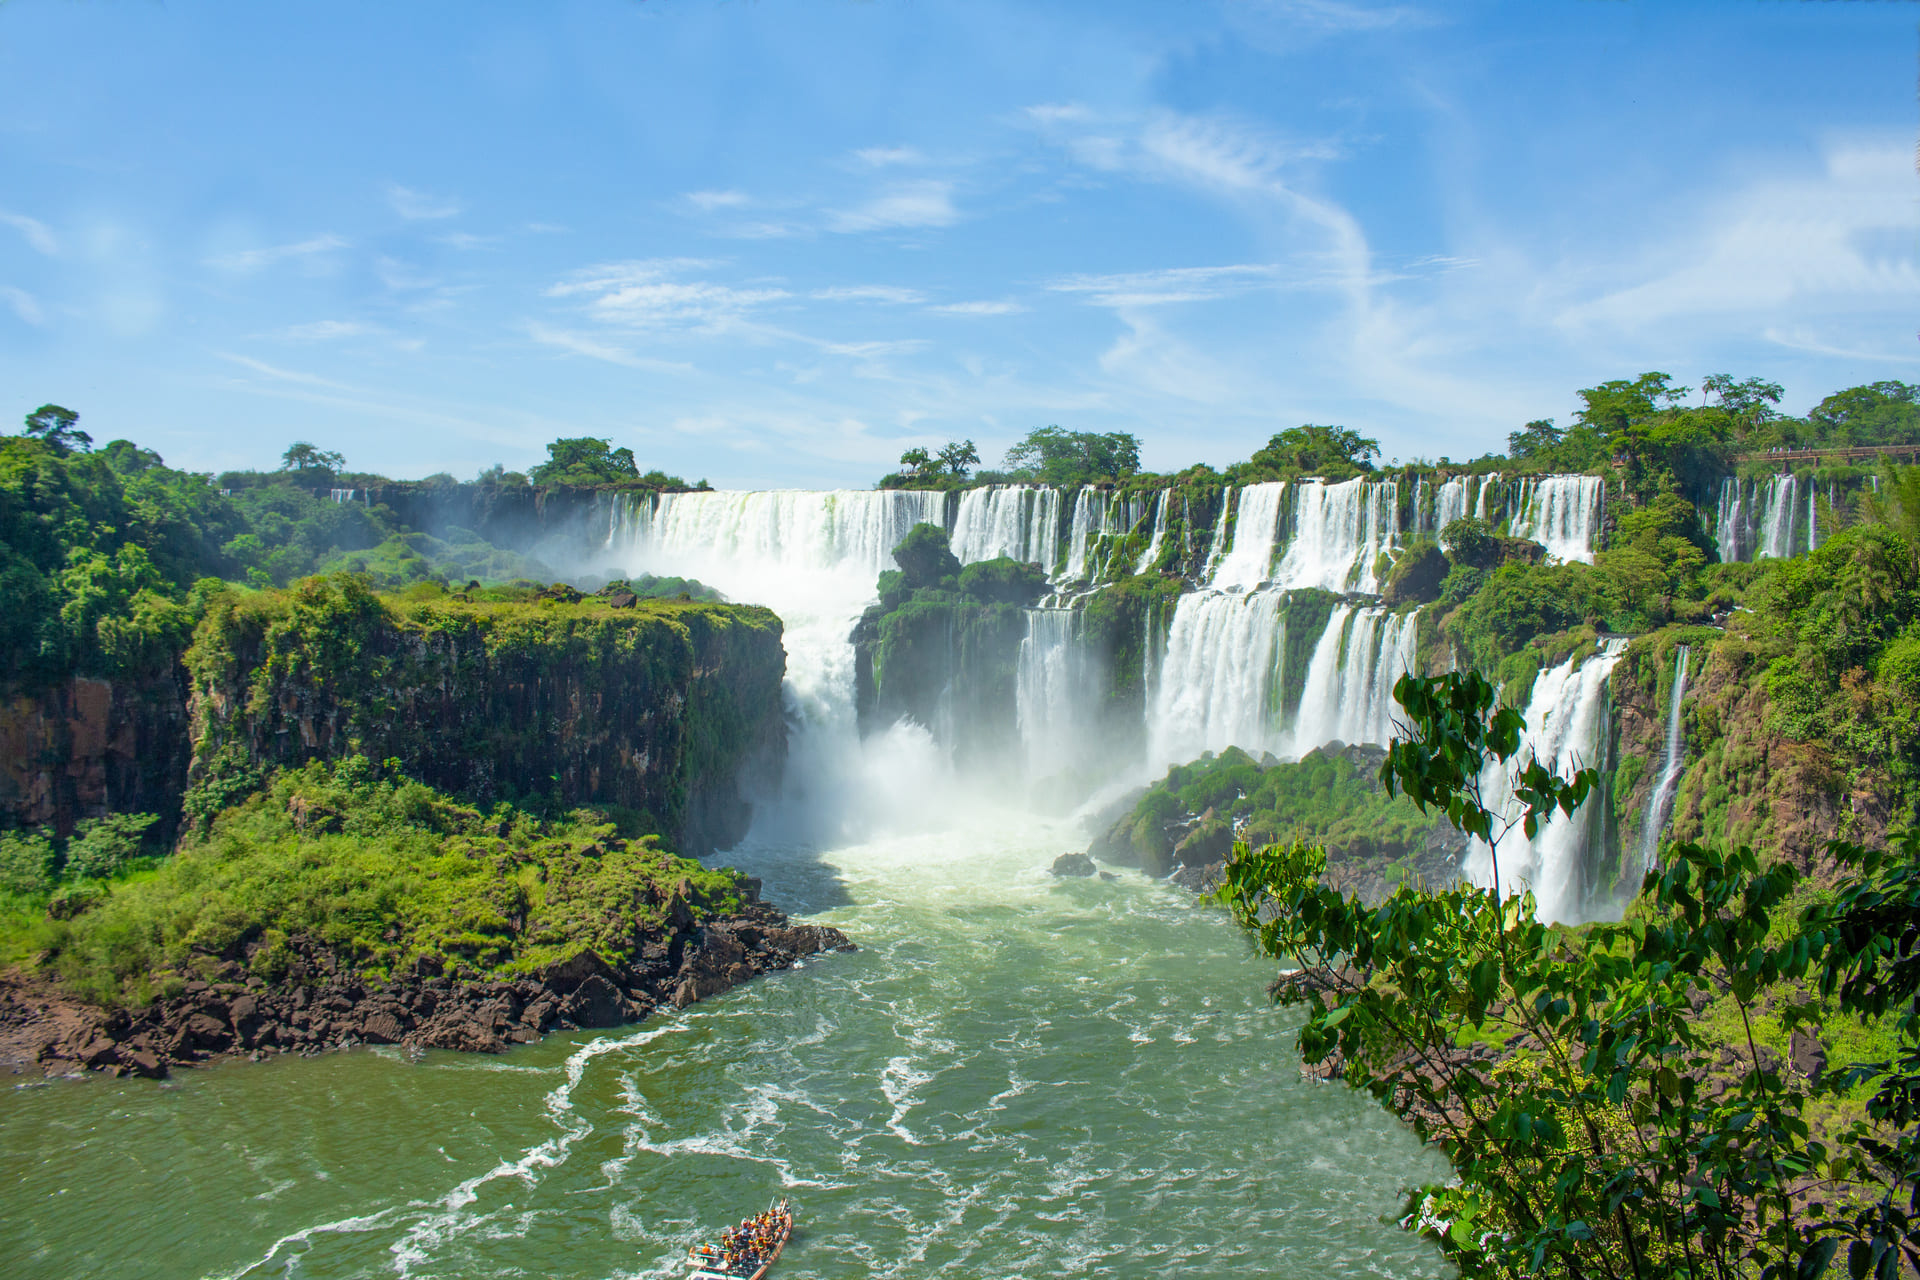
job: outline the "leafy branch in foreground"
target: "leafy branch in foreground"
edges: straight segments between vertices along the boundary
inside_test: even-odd
[[[1920,834],[1904,834],[1890,853],[1831,845],[1853,877],[1829,897],[1806,894],[1792,865],[1763,866],[1754,852],[1678,844],[1646,879],[1632,920],[1572,930],[1535,919],[1531,896],[1459,885],[1435,892],[1403,887],[1375,909],[1319,885],[1325,852],[1305,845],[1236,848],[1219,894],[1267,954],[1298,968],[1275,987],[1276,999],[1306,1009],[1298,1045],[1308,1064],[1324,1064],[1405,1114],[1446,1151],[1460,1179],[1419,1194],[1417,1221],[1467,1277],[1819,1277],[1842,1253],[1849,1275],[1889,1280],[1920,1261],[1914,1122],[1920,1111],[1920,955]],[[1481,795],[1482,764],[1521,750],[1519,715],[1496,707],[1493,686],[1471,672],[1401,680],[1395,691],[1411,725],[1382,768],[1382,780],[1490,843],[1500,798]],[[1828,1015],[1892,1019],[1902,1051],[1893,1059],[1834,1072],[1816,1085],[1786,1073],[1754,1040],[1756,1007],[1769,993],[1788,1028]],[[1561,779],[1533,762],[1513,787],[1530,836],[1555,808],[1570,814],[1592,789],[1591,776]],[[1736,1007],[1745,1047],[1731,1067],[1720,1064],[1693,1008],[1725,992]],[[1807,1121],[1811,1102],[1837,1108],[1877,1081],[1863,1116],[1816,1138]],[[1474,1042],[1505,1046],[1501,1056],[1471,1049]]]

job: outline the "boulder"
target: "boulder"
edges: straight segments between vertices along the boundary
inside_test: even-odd
[[[1064,877],[1090,877],[1096,874],[1097,869],[1092,858],[1083,852],[1071,852],[1060,855],[1052,864],[1050,870],[1053,875]]]
[[[1824,1046],[1818,1037],[1802,1029],[1795,1029],[1790,1039],[1788,1058],[1795,1072],[1807,1078],[1810,1083],[1817,1084],[1828,1066],[1828,1057]]]
[[[381,1044],[398,1044],[404,1038],[406,1031],[399,1020],[390,1010],[380,1010],[366,1017],[361,1024],[361,1038],[370,1043]]]
[[[622,993],[608,978],[600,974],[594,974],[581,983],[559,1006],[560,1015],[576,1026],[586,1028],[600,1028],[616,1026],[627,1020],[628,1011]]]

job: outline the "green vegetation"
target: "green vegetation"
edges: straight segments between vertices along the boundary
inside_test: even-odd
[[[999,480],[1043,483],[1065,488],[1123,480],[1139,471],[1139,440],[1131,434],[1069,431],[1053,425],[1034,429],[1008,451]]]
[[[1828,853],[1848,873],[1828,891],[1812,891],[1795,867],[1688,843],[1672,848],[1627,922],[1568,931],[1535,920],[1530,896],[1459,887],[1433,893],[1405,886],[1376,908],[1322,886],[1326,851],[1304,844],[1235,847],[1220,895],[1269,956],[1298,969],[1275,998],[1305,1007],[1300,1052],[1416,1116],[1419,1127],[1446,1150],[1460,1180],[1419,1193],[1411,1215],[1466,1276],[1819,1277],[1844,1248],[1849,1275],[1891,1278],[1920,1259],[1920,1218],[1913,1200],[1920,1157],[1920,834],[1907,834],[1891,854],[1835,843]],[[1402,682],[1395,692],[1415,730],[1389,750],[1381,781],[1482,840],[1494,835],[1499,797],[1480,793],[1484,761],[1520,750],[1520,716],[1495,706],[1495,687],[1471,672]],[[1752,1025],[1769,1011],[1781,1027],[1848,1020],[1882,1029],[1855,1042],[1896,1051],[1875,1061],[1839,1062],[1817,1083],[1786,1072],[1759,1052]],[[1565,780],[1532,762],[1515,786],[1529,836],[1555,810],[1570,814],[1600,781],[1590,769]],[[1490,1068],[1457,1052],[1463,1025],[1488,1042],[1520,1047]],[[1693,1003],[1718,999],[1736,1015],[1739,1033],[1716,1042],[1714,1018],[1696,1019]],[[1723,1048],[1735,1065],[1716,1077]]]
[[[393,760],[380,767],[357,755],[281,771],[262,791],[222,811],[167,859],[80,866],[75,853],[99,828],[69,842],[57,892],[50,882],[0,895],[0,963],[26,963],[102,1004],[140,1004],[239,959],[268,981],[282,977],[292,939],[307,939],[353,970],[377,979],[431,956],[459,976],[505,976],[529,972],[588,948],[615,966],[632,958],[648,933],[671,924],[678,902],[697,920],[740,905],[738,874],[673,856],[599,810],[581,809],[546,820],[503,802],[483,812],[404,775]],[[20,839],[0,836],[0,860],[11,866]]]
[[[1133,862],[1162,875],[1176,862],[1196,866],[1223,859],[1237,840],[1258,846],[1302,842],[1324,847],[1330,859],[1348,870],[1371,869],[1394,883],[1417,873],[1412,862],[1436,829],[1436,819],[1420,812],[1411,800],[1389,796],[1371,768],[1357,761],[1367,750],[1318,748],[1295,762],[1257,761],[1237,747],[1174,768],[1150,787],[1095,848],[1110,860]],[[1182,831],[1178,849],[1172,834]]]
[[[641,475],[631,448],[613,448],[610,440],[598,438],[560,438],[547,446],[549,461],[533,467],[530,477],[533,484],[584,487],[610,487],[676,491],[708,489],[705,480],[689,487],[683,479],[654,470]]]
[[[900,459],[901,470],[883,478],[877,487],[884,489],[964,488],[981,459],[973,441],[969,439],[961,442],[950,442],[935,453],[919,446],[904,451]]]
[[[1018,654],[1026,627],[1025,610],[1049,590],[1041,567],[1002,558],[960,566],[941,527],[923,522],[913,527],[892,553],[900,569],[884,571],[878,581],[879,602],[868,610],[855,629],[857,705],[862,724],[870,727],[908,718],[927,726],[943,720],[952,724],[955,744],[963,756],[971,758],[1011,744]]]

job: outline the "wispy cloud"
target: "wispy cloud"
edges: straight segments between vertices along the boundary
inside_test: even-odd
[[[358,322],[334,320],[323,320],[288,327],[280,331],[278,336],[289,341],[307,343],[323,342],[378,333],[383,331],[374,326]]]
[[[1263,18],[1315,33],[1362,33],[1429,24],[1435,20],[1433,16],[1412,5],[1362,3],[1357,0],[1238,0],[1239,15]]]
[[[725,190],[701,190],[687,193],[684,198],[690,204],[704,211],[710,211],[718,209],[732,209],[744,207],[751,202],[749,197],[742,191],[727,189]]]
[[[687,363],[666,361],[640,355],[625,348],[577,332],[535,323],[527,326],[527,333],[535,342],[624,367],[660,372],[684,374],[697,372],[695,367]]]
[[[981,300],[931,306],[929,310],[938,313],[963,316],[996,316],[1020,313],[1027,310],[1022,304],[1010,301],[995,301]]]
[[[881,285],[857,285],[853,286],[837,286],[813,291],[809,296],[815,300],[828,301],[866,301],[905,305],[923,301],[925,295],[919,290],[897,286]]]
[[[33,249],[45,255],[52,256],[58,253],[57,241],[45,224],[29,216],[7,212],[0,212],[0,223],[10,226],[19,232]]]
[[[547,297],[585,297],[586,314],[602,324],[632,329],[688,328],[710,330],[725,327],[755,309],[791,296],[787,290],[776,288],[740,288],[705,280],[685,281],[670,278],[716,265],[695,259],[660,259],[602,264],[585,269],[548,288]]]
[[[213,353],[220,358],[249,369],[263,376],[279,381],[349,392],[355,389],[342,384],[307,372],[284,369],[250,357],[231,352],[217,351]]]
[[[828,225],[835,231],[852,232],[900,228],[942,227],[954,224],[960,217],[952,202],[952,183],[940,180],[927,180],[898,185],[857,207],[831,212]]]
[[[1051,291],[1083,295],[1095,304],[1108,307],[1136,307],[1204,301],[1228,297],[1279,283],[1283,269],[1274,264],[1233,264],[1224,266],[1169,268],[1143,272],[1107,274],[1077,274],[1058,279],[1045,286]]]
[[[457,200],[435,196],[391,183],[386,192],[391,207],[403,218],[409,220],[437,220],[458,216],[464,208]]]
[[[461,232],[451,232],[434,238],[440,243],[460,251],[472,251],[497,247],[501,242],[501,236],[490,236]]]
[[[898,165],[923,163],[925,158],[917,149],[909,146],[874,147],[857,150],[854,154],[857,159],[870,166],[878,168]]]
[[[1920,298],[1920,259],[1913,246],[1920,224],[1913,203],[1911,153],[1905,144],[1836,143],[1827,149],[1825,173],[1769,177],[1724,194],[1706,206],[1692,226],[1644,249],[1638,262],[1605,263],[1604,279],[1639,278],[1637,282],[1568,304],[1559,321],[1570,329],[1602,324],[1631,330],[1667,318],[1735,314],[1786,322],[1789,310],[1824,304],[1854,310],[1864,307],[1907,307]],[[1564,285],[1577,295],[1587,276],[1601,277],[1600,271],[1583,271]]]
[[[206,260],[206,264],[220,269],[238,272],[251,272],[291,259],[309,258],[351,246],[347,240],[332,234],[323,234],[301,242],[241,251],[217,255]]]
[[[43,313],[36,299],[26,291],[17,287],[7,286],[0,288],[0,297],[4,297],[10,308],[22,322],[39,327],[44,323]]]

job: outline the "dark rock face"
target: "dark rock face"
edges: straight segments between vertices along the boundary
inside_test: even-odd
[[[43,983],[0,978],[0,1065],[58,1075],[83,1070],[153,1077],[230,1054],[312,1053],[364,1043],[498,1053],[550,1031],[609,1027],[643,1019],[662,1004],[677,1008],[711,997],[762,973],[789,968],[802,957],[854,946],[832,927],[790,924],[780,911],[755,901],[731,918],[695,925],[644,947],[636,960],[617,969],[588,950],[515,981],[453,979],[423,967],[373,988],[300,938],[290,944],[298,957],[282,984],[247,986],[238,963],[227,965],[227,981],[190,983],[182,993],[137,1011],[98,1009]]]
[[[0,684],[0,814],[16,827],[49,826],[67,835],[78,820],[114,812],[148,812],[162,815],[159,838],[171,837],[189,762],[187,701],[181,675],[172,669],[136,683],[76,677],[49,688],[33,690]]]
[[[278,767],[352,754],[399,759],[407,775],[484,805],[526,779],[549,779],[566,804],[615,804],[651,815],[673,848],[696,857],[738,843],[751,820],[754,783],[780,769],[787,743],[781,693],[785,662],[780,620],[762,607],[685,603],[613,612],[569,603],[556,584],[546,604],[505,615],[444,601],[399,609],[363,591],[333,582],[296,588],[287,606],[326,618],[327,626],[273,628],[266,617],[240,612],[208,618],[189,656],[192,763],[185,782],[209,786],[237,767]],[[265,697],[250,684],[263,668],[275,673]],[[156,811],[178,812],[178,799]]]
[[[1097,869],[1092,859],[1086,853],[1071,852],[1061,855],[1054,861],[1050,869],[1053,875],[1065,877],[1089,877],[1094,875]]]

